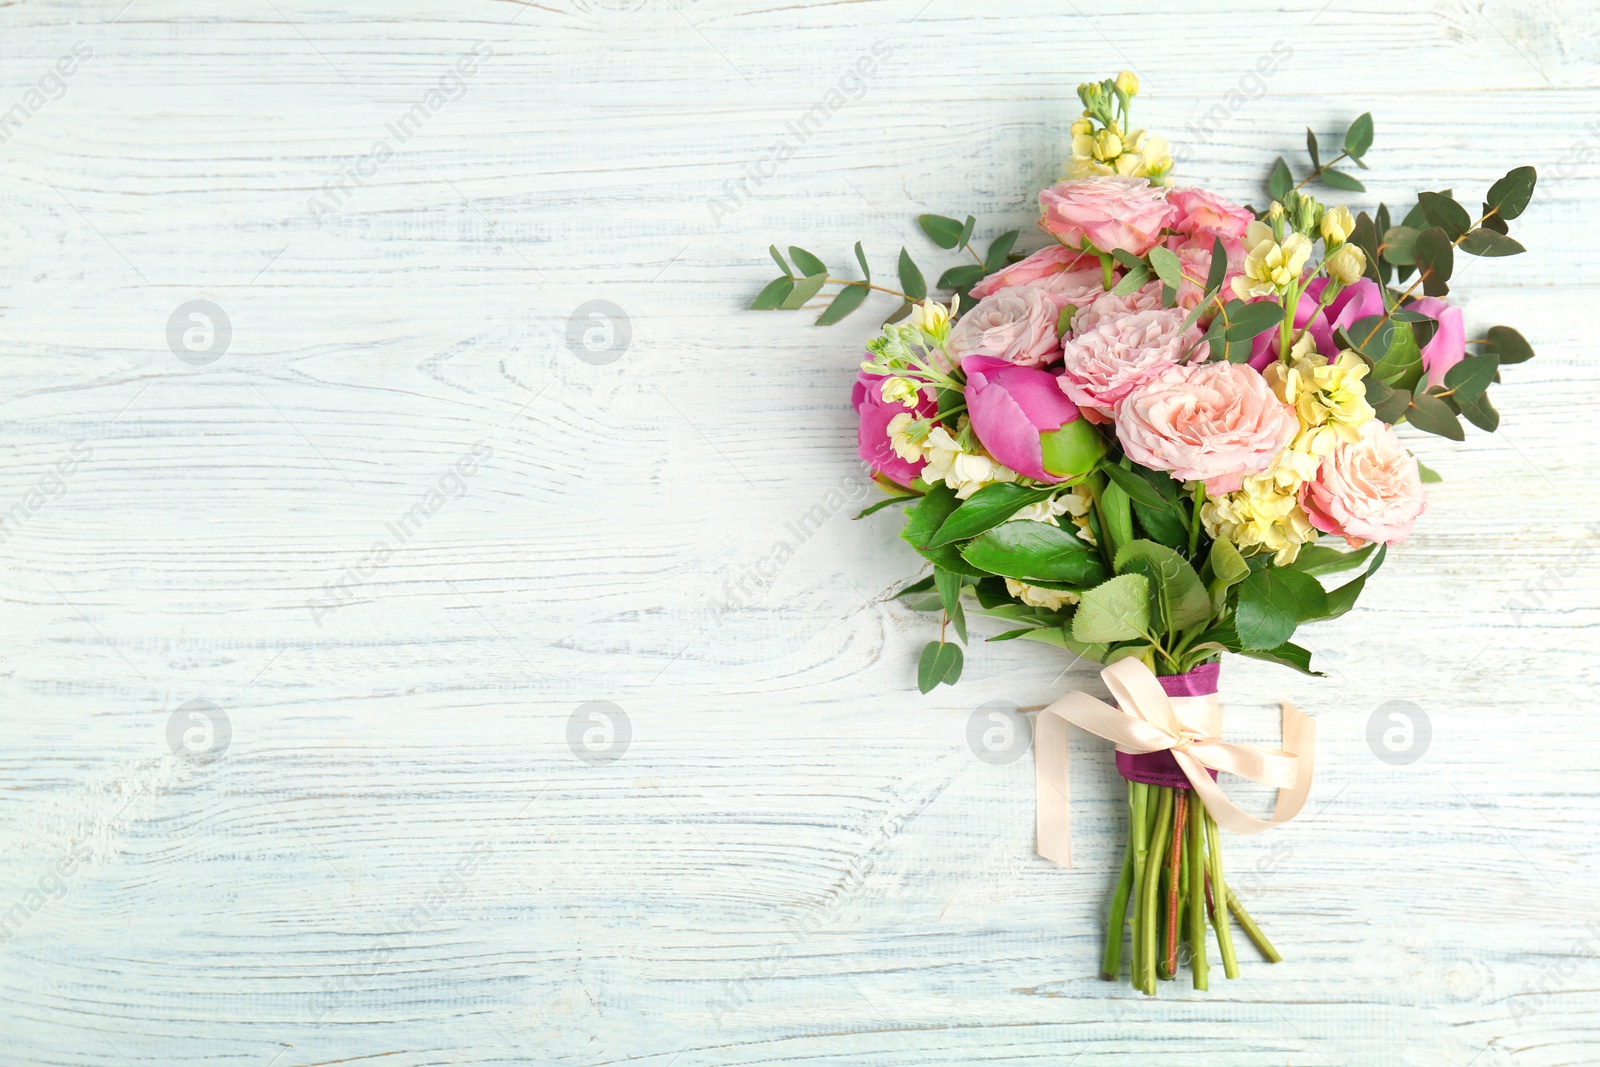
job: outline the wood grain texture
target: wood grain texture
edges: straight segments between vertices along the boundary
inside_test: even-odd
[[[1504,2],[1142,4],[624,0],[356,3],[31,0],[0,5],[0,113],[41,93],[0,147],[0,509],[8,516],[0,582],[0,919],[0,1030],[5,1065],[606,1065],[713,1067],[780,1064],[1585,1065],[1600,1062],[1599,820],[1600,542],[1592,324],[1600,265],[1600,18],[1581,0]],[[960,688],[918,696],[913,661],[931,622],[880,598],[918,569],[889,516],[851,523],[862,484],[846,399],[867,318],[829,329],[740,309],[767,278],[766,243],[799,243],[840,264],[858,237],[884,274],[901,244],[943,266],[912,221],[920,211],[978,215],[980,237],[1030,222],[1032,193],[1056,174],[1077,82],[1126,66],[1142,74],[1141,123],[1172,138],[1188,179],[1249,201],[1272,158],[1370,108],[1378,124],[1366,203],[1448,186],[1473,197],[1513,163],[1537,164],[1541,192],[1518,228],[1529,255],[1466,265],[1456,284],[1472,324],[1517,323],[1540,352],[1497,391],[1505,432],[1417,446],[1447,480],[1357,612],[1307,633],[1332,677],[1315,681],[1252,662],[1226,668],[1231,730],[1265,742],[1282,696],[1319,717],[1319,778],[1307,816],[1269,836],[1229,841],[1230,873],[1288,960],[1272,968],[1242,950],[1243,978],[1148,1001],[1092,975],[1122,822],[1120,787],[1100,744],[1074,750],[1079,867],[1063,871],[1032,855],[1031,759],[995,766],[968,750],[969,720],[989,700],[1033,705],[1095,678],[1040,647],[978,646]],[[194,366],[169,347],[168,319],[188,300],[213,301],[233,326],[225,354]],[[1431,722],[1427,751],[1404,767],[1375,758],[1368,722],[1391,699]],[[576,758],[573,717],[603,700],[625,714],[629,744],[611,763]],[[199,699],[232,729],[219,759],[200,764],[168,739],[174,714]],[[569,347],[574,313],[596,299],[621,309],[615,353]],[[832,88],[851,98],[775,167],[773,146]],[[49,72],[80,43],[91,52],[57,88]],[[868,78],[848,77],[878,41],[889,54]]]

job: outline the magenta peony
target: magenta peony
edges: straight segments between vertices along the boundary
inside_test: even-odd
[[[1349,327],[1362,318],[1383,313],[1384,307],[1381,291],[1376,283],[1366,278],[1360,279],[1337,294],[1325,309],[1320,306],[1320,298],[1329,283],[1326,278],[1317,278],[1310,283],[1297,304],[1294,327],[1307,330],[1313,339],[1320,354],[1330,359],[1337,357],[1342,348],[1334,337],[1336,329]],[[1253,342],[1250,365],[1260,371],[1278,358],[1279,332],[1275,328],[1258,335]]]
[[[853,387],[852,404],[858,415],[858,455],[873,471],[902,486],[908,487],[921,471],[925,461],[907,461],[894,451],[888,429],[890,421],[898,414],[909,413],[916,417],[931,417],[936,411],[935,401],[923,394],[915,408],[907,408],[901,402],[884,400],[882,394],[883,377],[862,372]]]
[[[1052,373],[985,356],[970,356],[961,363],[967,378],[965,397],[972,428],[982,445],[994,458],[1019,474],[1044,482],[1060,481],[1060,477],[1046,469],[1043,438],[1078,420],[1079,409],[1058,390]],[[1078,471],[1059,471],[1064,475]]]
[[[1421,348],[1421,357],[1429,386],[1442,385],[1446,372],[1465,357],[1465,329],[1462,311],[1459,307],[1450,306],[1438,298],[1425,297],[1410,302],[1406,307],[1437,320],[1439,325],[1429,343]]]

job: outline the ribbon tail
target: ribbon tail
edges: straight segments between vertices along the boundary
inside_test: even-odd
[[[1282,750],[1297,759],[1298,769],[1293,785],[1279,789],[1273,817],[1268,820],[1259,819],[1241,810],[1228,799],[1202,763],[1186,752],[1173,752],[1174,756],[1206,809],[1221,827],[1242,834],[1254,834],[1290,821],[1300,813],[1309,794],[1313,773],[1315,722],[1286,701],[1282,706]]]
[[[1042,857],[1064,867],[1072,867],[1070,823],[1069,769],[1070,765],[1069,724],[1064,718],[1047,709],[1036,718],[1033,740],[1036,776],[1036,851]]]

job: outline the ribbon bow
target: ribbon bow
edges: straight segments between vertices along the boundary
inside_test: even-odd
[[[1119,707],[1112,707],[1082,692],[1071,692],[1040,711],[1035,727],[1037,853],[1063,866],[1071,866],[1069,787],[1069,723],[1113,742],[1118,751],[1130,753],[1169,751],[1203,805],[1221,827],[1250,835],[1294,819],[1304,805],[1312,779],[1316,723],[1285,701],[1282,705],[1282,750],[1271,750],[1220,741],[1221,709],[1215,697],[1169,697],[1145,663],[1130,657],[1106,667],[1101,675]],[[1230,802],[1208,771],[1226,771],[1279,789],[1274,816],[1268,821],[1249,815]]]

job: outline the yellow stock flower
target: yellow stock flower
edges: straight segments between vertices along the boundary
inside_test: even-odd
[[[1362,277],[1366,264],[1365,256],[1361,248],[1353,244],[1343,244],[1326,260],[1327,273],[1343,285],[1350,285]]]
[[[1115,87],[1128,97],[1136,96],[1139,91],[1139,82],[1136,76],[1130,71],[1124,70],[1115,78]]]
[[[1354,228],[1355,223],[1348,208],[1342,205],[1326,211],[1321,218],[1320,231],[1325,241],[1331,246],[1341,244],[1349,240]]]
[[[1275,240],[1270,227],[1256,220],[1248,225],[1245,238],[1246,256],[1243,273],[1232,282],[1235,294],[1242,299],[1273,295],[1284,291],[1300,277],[1312,250],[1311,241],[1300,233],[1288,234],[1281,243]]]

